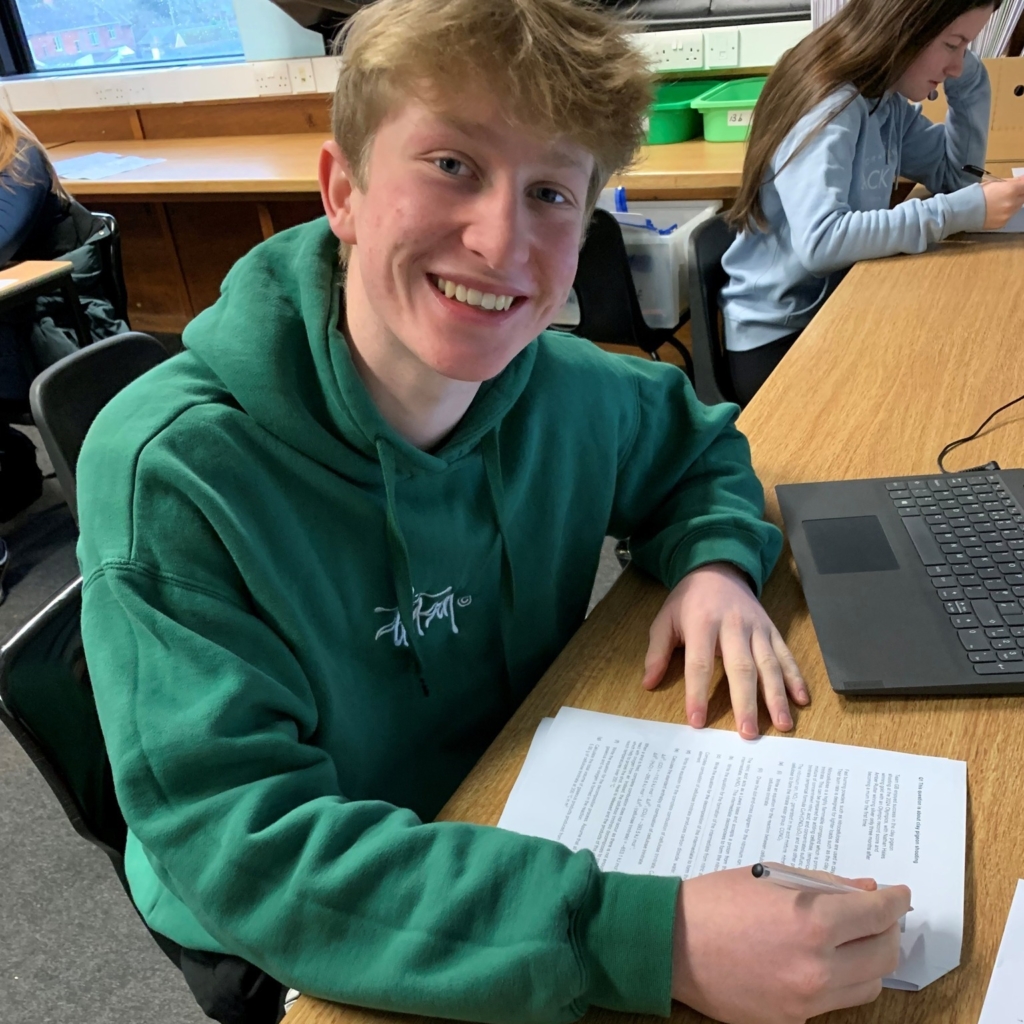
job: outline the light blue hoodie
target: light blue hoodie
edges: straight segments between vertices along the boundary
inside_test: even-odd
[[[849,86],[837,91],[803,117],[775,152],[760,193],[769,230],[741,232],[721,261],[731,279],[721,292],[727,349],[734,351],[752,350],[803,329],[855,261],[918,252],[954,233],[982,229],[986,206],[981,185],[962,171],[963,165],[985,163],[991,96],[987,73],[975,54],[967,52],[962,76],[944,83],[950,109],[944,125],[935,125],[899,93],[889,93],[879,101],[866,99]],[[927,200],[908,200],[889,210],[894,184],[900,176],[922,183],[934,194]],[[802,141],[852,95],[852,100],[783,167]]]

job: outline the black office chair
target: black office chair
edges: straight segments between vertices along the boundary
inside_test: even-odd
[[[127,828],[116,797],[110,764],[99,724],[81,636],[82,577],[73,580],[8,641],[0,645],[0,720],[25,750],[47,782],[77,833],[106,853],[137,914],[123,868]],[[75,475],[78,457],[87,432],[99,410],[127,384],[168,357],[161,345],[151,336],[130,331],[93,344],[66,357],[35,379],[30,392],[31,407],[45,445],[75,513]],[[188,974],[190,952],[146,926],[156,943],[177,968]],[[241,1021],[264,1020],[265,1007],[257,1007],[251,1016],[230,1018]],[[276,985],[249,965],[260,984]]]
[[[606,211],[599,209],[594,212],[585,243],[581,251],[574,286],[580,309],[581,321],[571,332],[600,344],[635,345],[655,360],[660,360],[658,349],[665,344],[671,344],[681,356],[688,375],[693,380],[693,364],[689,353],[674,335],[686,318],[682,318],[679,325],[671,329],[650,328],[644,320],[629,267],[628,258],[620,227],[614,217]]]
[[[722,258],[737,235],[720,214],[697,226],[690,236],[688,265],[695,392],[703,403],[737,402],[720,324],[719,293],[729,277],[721,266]]]
[[[21,745],[51,788],[76,832],[106,854],[127,893],[123,859],[127,828],[115,796],[111,769],[101,733],[84,655],[80,626],[82,578],[78,577],[67,585],[8,640],[0,646],[0,720]],[[30,396],[33,414],[72,510],[76,511],[74,474],[84,437],[98,411],[129,382],[167,357],[163,347],[148,335],[130,333],[112,337],[75,352],[48,369],[33,384]],[[176,966],[180,959],[180,948],[156,932],[151,934]]]
[[[92,212],[94,230],[91,240],[95,243],[100,255],[104,295],[108,295],[119,319],[130,325],[127,291],[124,278],[119,228],[116,219],[110,213]]]
[[[70,354],[39,374],[31,385],[29,399],[32,414],[73,517],[77,520],[75,473],[78,457],[87,431],[99,410],[128,383],[167,358],[166,349],[152,336],[136,332],[129,332],[99,341]]]

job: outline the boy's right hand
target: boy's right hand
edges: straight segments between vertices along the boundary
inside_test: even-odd
[[[982,184],[986,203],[985,230],[998,230],[1005,226],[1012,217],[1024,207],[1024,176],[1000,181],[988,181]]]
[[[672,997],[724,1024],[801,1024],[817,1014],[873,1001],[881,991],[881,979],[898,967],[900,942],[899,920],[910,908],[910,890],[903,885],[877,889],[873,880],[845,880],[866,890],[863,894],[798,893],[754,878],[749,867],[711,873],[681,883],[674,935]]]

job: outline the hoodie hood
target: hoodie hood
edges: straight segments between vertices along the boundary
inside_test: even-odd
[[[419,473],[441,473],[480,447],[494,526],[501,546],[499,596],[506,665],[512,661],[508,630],[515,613],[515,582],[502,478],[498,425],[526,388],[536,357],[536,343],[531,343],[497,377],[483,383],[463,419],[436,453],[423,452],[398,434],[379,413],[356,370],[347,341],[340,328],[342,293],[337,241],[324,218],[276,235],[238,262],[226,278],[219,301],[187,327],[182,342],[219,379],[238,405],[266,430],[310,458],[344,476],[365,483],[383,481],[386,506],[388,561],[402,622],[413,622],[415,593],[410,551],[400,516],[399,480]],[[414,630],[405,630],[405,641],[411,669],[424,695],[431,692]],[[502,681],[507,694],[508,672]]]
[[[357,373],[341,327],[342,289],[337,240],[323,218],[275,235],[237,262],[223,283],[219,301],[189,324],[183,335],[184,346],[203,362],[245,412],[276,437],[318,462],[355,479],[379,478],[381,443],[393,453],[396,473],[441,471],[477,447],[486,434],[494,429],[526,388],[536,357],[536,343],[529,344],[497,377],[483,383],[465,416],[442,447],[431,454],[418,449],[394,431],[379,413]]]

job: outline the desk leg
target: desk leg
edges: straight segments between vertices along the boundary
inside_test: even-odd
[[[63,299],[72,316],[80,347],[84,347],[90,344],[91,337],[88,325],[77,290],[71,277],[69,275],[61,280],[60,287]]]

